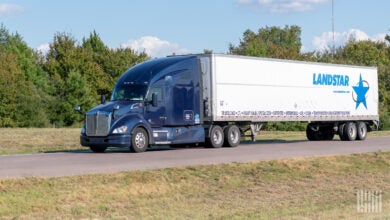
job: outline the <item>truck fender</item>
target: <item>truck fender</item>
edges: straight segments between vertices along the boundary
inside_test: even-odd
[[[152,130],[147,121],[139,114],[131,114],[125,116],[116,122],[112,127],[114,128],[125,125],[129,128],[128,129],[129,134],[133,134],[134,130],[138,127],[140,127],[146,130],[147,133],[149,138],[149,144],[153,143],[153,137],[151,134],[151,130]]]

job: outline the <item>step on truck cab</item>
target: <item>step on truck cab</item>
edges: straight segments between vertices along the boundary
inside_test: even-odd
[[[308,122],[306,133],[309,140],[331,140],[337,133],[342,140],[364,140],[368,131],[377,128],[379,123],[378,104],[377,71],[375,67],[363,67],[239,56],[214,54],[173,56],[148,60],[129,69],[118,79],[108,102],[103,101],[85,114],[85,124],[81,130],[80,143],[95,152],[103,152],[109,147],[127,147],[133,152],[143,152],[151,145],[202,145],[215,148],[224,146],[233,147],[239,145],[242,136],[249,132],[253,140],[264,124],[271,121],[301,121]]]

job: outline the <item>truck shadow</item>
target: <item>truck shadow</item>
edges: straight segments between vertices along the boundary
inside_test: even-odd
[[[308,140],[293,140],[275,139],[268,139],[266,140],[257,140],[253,142],[254,141],[243,141],[239,144],[242,145],[246,145],[263,144],[273,144],[290,143],[295,143],[304,142],[308,142]]]
[[[84,154],[86,153],[91,154],[102,154],[125,153],[131,153],[128,148],[109,148],[103,153],[95,153],[90,150],[87,148],[83,149],[71,150],[64,150],[46,151],[42,153],[63,153]],[[307,140],[295,140],[273,139],[268,139],[266,140],[256,140],[255,142],[249,141],[242,141],[238,147],[242,146],[259,145],[280,144],[284,144],[301,143],[310,142]],[[206,146],[201,145],[197,146],[191,145],[184,145],[172,147],[173,146],[164,145],[160,146],[158,145],[154,145],[149,148],[146,152],[171,151],[183,150],[190,149],[215,149],[213,148],[209,148]],[[327,142],[341,141],[339,139],[335,139],[333,140]],[[228,150],[228,147],[221,147],[223,148],[227,148]]]

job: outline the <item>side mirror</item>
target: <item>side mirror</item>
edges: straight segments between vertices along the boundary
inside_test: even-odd
[[[153,92],[152,97],[151,103],[153,107],[157,107],[157,102],[158,100],[157,95],[158,94],[154,93]]]
[[[106,102],[106,98],[104,94],[102,94],[101,97],[101,104],[105,104]]]

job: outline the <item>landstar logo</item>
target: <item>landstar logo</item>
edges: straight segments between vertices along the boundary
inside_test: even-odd
[[[317,85],[336,86],[349,86],[349,76],[347,75],[335,74],[317,73],[313,73],[313,85]]]
[[[366,97],[366,93],[367,93],[369,89],[369,85],[367,81],[362,79],[361,73],[360,76],[359,81],[356,86],[352,86],[352,87],[354,91],[352,94],[352,97],[355,102],[356,102],[356,106],[355,109],[357,109],[361,103],[363,104],[366,109],[367,109]]]

